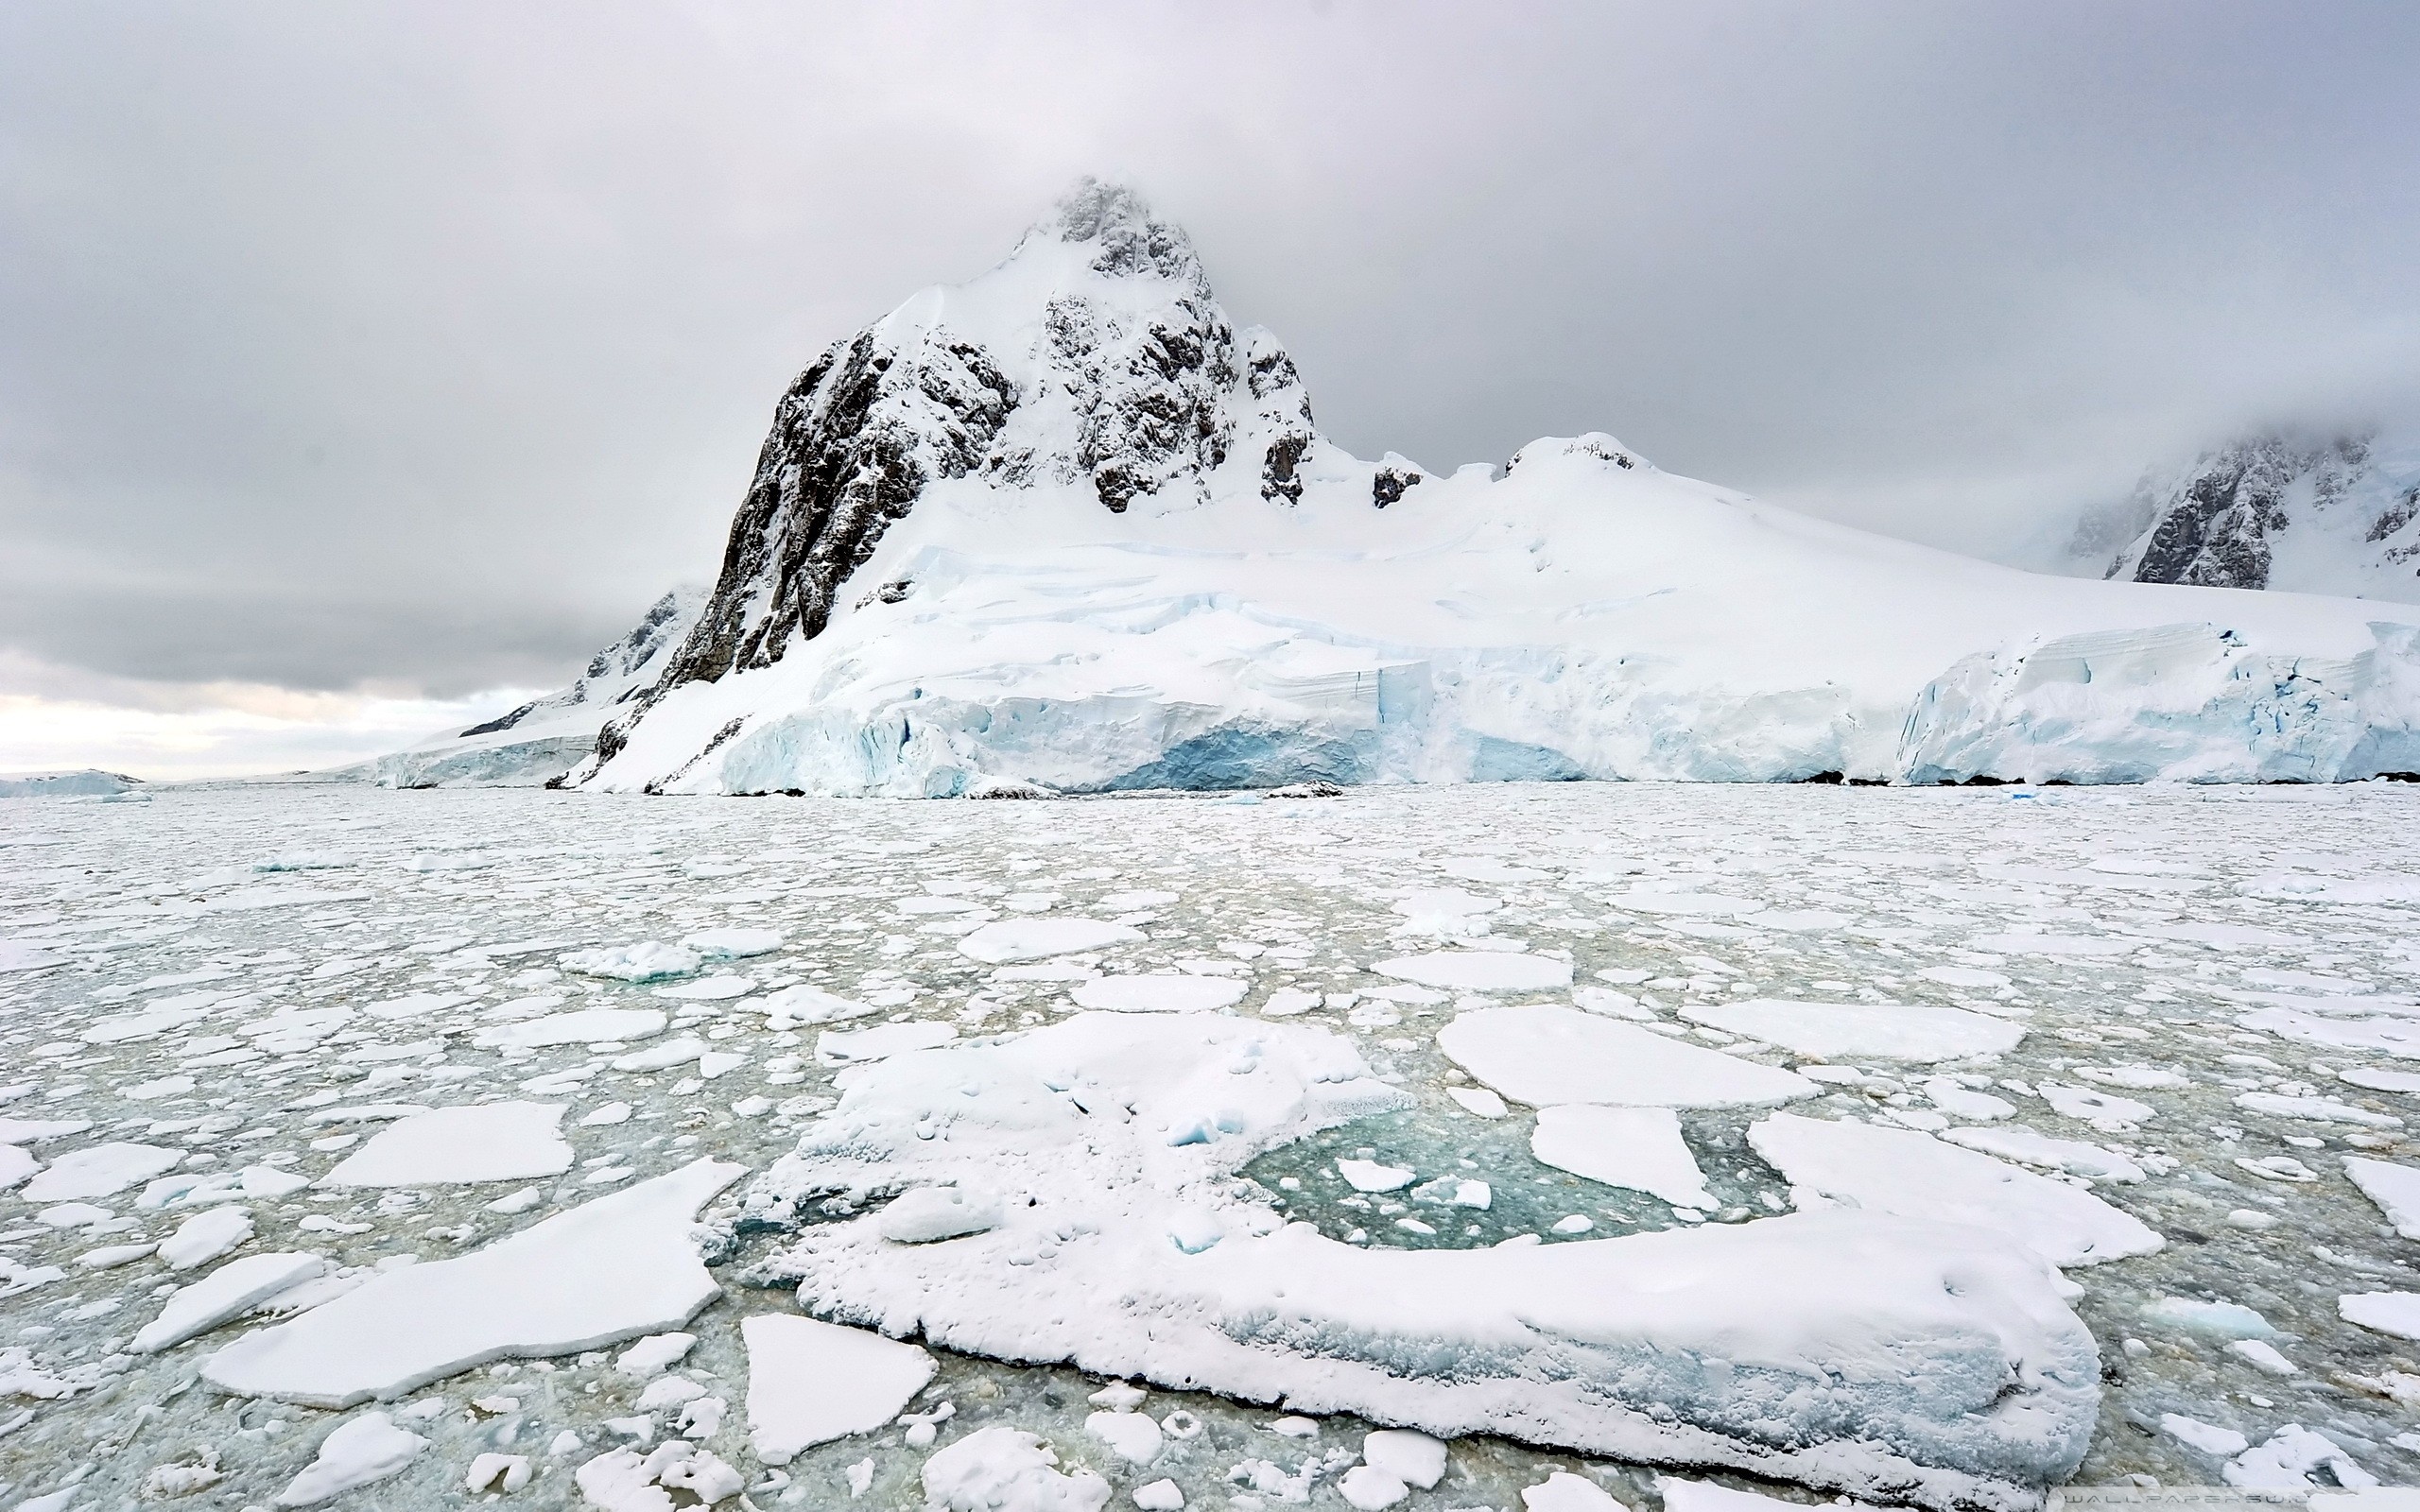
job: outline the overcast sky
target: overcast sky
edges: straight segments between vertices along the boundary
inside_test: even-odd
[[[1330,437],[1363,455],[1397,449],[1435,467],[1502,458],[1534,436],[1606,428],[1666,467],[1928,542],[2006,556],[2128,485],[2143,466],[2268,413],[2408,410],[2420,351],[2420,6],[2241,4],[1283,5],[1030,5],[163,4],[14,1],[0,9],[0,770],[94,764],[161,776],[315,765],[368,754],[570,673],[675,578],[709,579],[777,394],[818,351],[925,284],[979,273],[1081,172],[1124,179],[1191,231],[1229,312],[1287,340]]]

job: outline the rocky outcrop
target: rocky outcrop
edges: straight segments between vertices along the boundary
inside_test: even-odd
[[[2204,454],[2183,469],[2148,474],[2125,504],[2087,514],[2069,547],[2070,557],[2094,561],[2107,576],[2142,582],[2321,593],[2416,601],[2420,591],[2420,476],[2398,450],[2369,430],[2320,433],[2281,430],[2256,434]]]

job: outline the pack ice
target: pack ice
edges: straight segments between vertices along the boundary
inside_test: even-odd
[[[1229,320],[1186,237],[1125,190],[1086,181],[986,274],[923,292],[824,353],[782,398],[713,591],[683,635],[612,696],[515,711],[512,720],[611,718],[568,782],[609,790],[906,796],[1579,778],[1787,781],[1831,773],[1866,781],[2336,781],[2420,769],[2420,608],[2365,600],[2036,576],[1833,526],[1662,470],[1605,433],[1533,440],[1505,464],[1438,472],[1396,455],[1360,460],[1319,434],[1300,373],[1271,334]],[[431,754],[406,763],[420,780],[455,781],[489,756]]]
[[[1219,1013],[1081,1013],[1014,1039],[905,1053],[843,1074],[844,1095],[747,1194],[758,1216],[785,1221],[806,1205],[910,1203],[938,1189],[963,1194],[975,1223],[885,1225],[888,1209],[810,1227],[769,1265],[812,1313],[959,1350],[1134,1378],[1312,1413],[1346,1412],[1442,1435],[1487,1433],[1634,1460],[1721,1466],[1823,1486],[1933,1503],[2026,1507],[2082,1459],[2098,1412],[2098,1352],[2048,1263],[1986,1229],[1849,1209],[1599,1241],[1465,1250],[1368,1250],[1284,1221],[1237,1172],[1247,1160],[1316,1130],[1403,1105],[1341,1034]]]

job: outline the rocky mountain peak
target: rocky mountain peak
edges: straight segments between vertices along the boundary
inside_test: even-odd
[[[854,335],[836,342],[784,393],[728,541],[721,573],[705,610],[649,694],[600,735],[599,753],[610,760],[637,716],[671,688],[779,662],[788,647],[821,634],[838,608],[842,584],[871,558],[883,536],[934,483],[966,478],[1001,490],[1080,490],[1105,510],[1193,508],[1236,493],[1289,504],[1302,496],[1301,467],[1319,439],[1300,376],[1283,346],[1266,330],[1236,327],[1218,302],[1190,240],[1129,188],[1088,178],[1080,181],[996,267],[966,284],[926,289]]]

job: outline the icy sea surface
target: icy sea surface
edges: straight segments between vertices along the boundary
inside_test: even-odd
[[[1364,1441],[1374,1426],[906,1342],[788,1333],[817,1244],[890,1194],[806,1199],[769,1175],[873,1068],[940,1047],[1002,1046],[1088,1014],[1255,1021],[1359,1057],[1357,1108],[1256,1153],[1228,1191],[1354,1247],[1463,1249],[1763,1222],[1831,1201],[1900,1211],[1957,1201],[1965,1165],[1927,1186],[1935,1146],[2027,1172],[2099,1204],[2022,1238],[2061,1266],[2100,1355],[2100,1410],[2078,1483],[2420,1485],[2420,787],[1906,790],[1578,783],[1362,791],[1340,799],[1186,798],[990,803],[615,799],[536,792],[389,792],[333,786],[163,790],[145,801],[0,801],[0,1507],[579,1505],[1510,1508],[1656,1504],[1659,1469],[1465,1435],[1431,1475],[1420,1438]],[[1749,1093],[1679,1099],[1675,1113],[1598,1108],[1554,1085],[1587,1074],[1525,1040],[1539,1006],[1721,1055]],[[1000,1217],[903,1203],[884,1238],[925,1265]],[[1805,1488],[1715,1477],[1797,1501]]]

